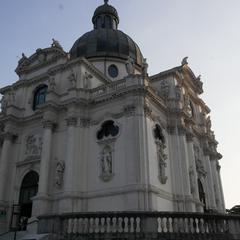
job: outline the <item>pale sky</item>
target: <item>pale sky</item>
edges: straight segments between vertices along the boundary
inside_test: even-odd
[[[227,209],[240,203],[240,168],[239,145],[240,128],[239,124],[240,116],[240,92],[240,80],[238,72],[240,68],[240,0],[110,0],[110,4],[117,8],[120,18],[119,29],[126,33],[135,40],[141,49],[144,57],[148,59],[150,74],[154,74],[179,65],[183,57],[188,56],[189,65],[196,75],[202,74],[204,93],[202,97],[211,110],[212,126],[219,144],[218,151],[224,156],[220,162],[225,199]],[[44,48],[50,46],[53,38],[57,39],[62,45],[65,51],[69,51],[75,40],[88,31],[92,30],[91,18],[96,7],[103,3],[103,0],[1,0],[0,13],[0,87],[14,83],[18,78],[14,71],[23,51],[28,57],[35,52],[37,48]]]

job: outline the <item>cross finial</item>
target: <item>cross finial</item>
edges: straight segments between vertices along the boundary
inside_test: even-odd
[[[104,3],[107,4],[108,4],[108,1],[110,0],[104,0]]]

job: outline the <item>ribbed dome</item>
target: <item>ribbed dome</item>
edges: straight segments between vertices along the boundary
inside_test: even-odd
[[[107,4],[105,4],[100,6],[95,10],[92,20],[93,24],[94,22],[94,21],[97,16],[103,15],[107,14],[105,15],[112,15],[116,20],[117,18],[118,24],[119,22],[119,18],[117,10],[112,6]]]
[[[76,41],[70,51],[71,58],[83,57],[87,58],[100,57],[111,57],[120,58],[126,60],[130,57],[134,60],[137,65],[142,66],[143,57],[139,48],[135,42],[127,35],[119,30],[110,29],[106,29],[100,28],[102,29],[96,29],[85,34]]]
[[[95,11],[92,19],[94,26],[94,30],[86,33],[76,41],[70,51],[70,55],[72,59],[80,57],[90,58],[103,57],[110,57],[119,58],[125,60],[132,58],[135,63],[139,66],[142,66],[143,61],[143,57],[139,48],[135,42],[127,35],[121,31],[117,30],[119,19],[117,11],[115,8],[108,4],[108,0],[104,0],[105,4],[98,7]]]

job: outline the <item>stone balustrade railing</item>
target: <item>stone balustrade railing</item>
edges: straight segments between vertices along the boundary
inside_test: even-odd
[[[212,214],[190,213],[179,213],[157,212],[103,212],[99,213],[89,213],[69,214],[65,214],[57,216],[45,216],[39,217],[39,233],[57,233],[63,236],[71,236],[108,234],[126,234],[133,234],[137,235],[146,234],[153,234],[169,236],[178,234],[206,236],[240,236],[240,215]],[[228,237],[228,239],[237,239],[239,238],[234,238]],[[211,238],[215,240],[219,238]]]

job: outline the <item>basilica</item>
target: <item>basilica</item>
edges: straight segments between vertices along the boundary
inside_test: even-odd
[[[103,5],[97,7],[92,17],[93,29],[78,38],[69,51],[65,51],[57,40],[53,39],[51,45],[43,49],[38,48],[31,56],[22,55],[16,70],[19,79],[11,85],[0,89],[2,95],[0,121],[0,234],[9,231],[12,227],[26,231],[31,228],[31,223],[37,224],[35,233],[39,235],[51,234],[59,239],[82,239],[76,237],[92,234],[92,239],[100,234],[117,234],[118,238],[127,239],[126,234],[135,234],[136,239],[145,239],[144,233],[174,233],[177,227],[184,234],[193,233],[206,235],[218,230],[225,236],[231,218],[226,216],[220,173],[219,161],[222,157],[217,150],[218,143],[211,128],[210,109],[201,98],[203,84],[200,77],[196,76],[189,66],[187,56],[177,66],[152,76],[148,75],[148,64],[136,42],[118,28],[119,18],[117,10],[105,0]],[[125,234],[122,238],[119,234]]]

